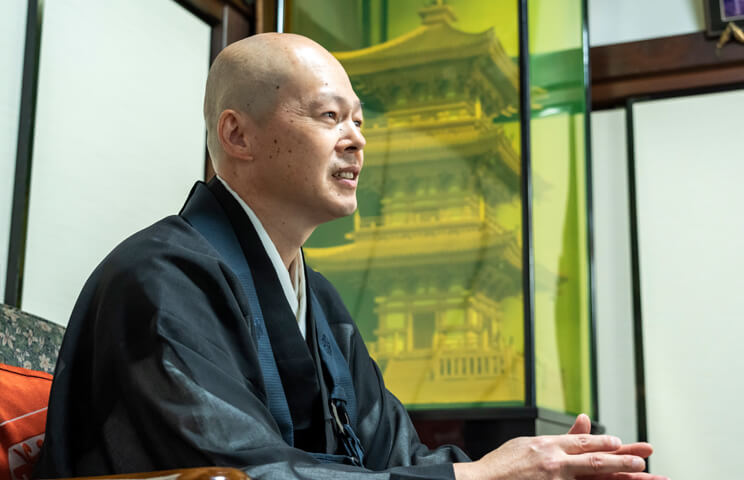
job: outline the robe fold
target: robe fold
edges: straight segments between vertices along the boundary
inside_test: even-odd
[[[248,217],[218,180],[208,185],[230,220],[250,266],[295,429],[295,446],[288,446],[269,410],[247,301],[239,280],[210,244],[180,216],[170,216],[127,239],[102,261],[87,281],[74,308],[60,352],[51,393],[45,443],[34,473],[38,479],[139,472],[211,465],[239,467],[255,479],[452,479],[452,462],[469,461],[462,451],[450,445],[431,450],[421,444],[404,406],[385,388],[380,370],[369,355],[358,330],[335,289],[323,276],[306,267],[306,287],[315,293],[337,343],[350,368],[356,393],[358,418],[356,430],[365,451],[365,467],[321,462],[307,452],[340,454],[328,406],[328,386],[318,354],[312,308],[308,308],[307,342],[303,339],[271,263]]]

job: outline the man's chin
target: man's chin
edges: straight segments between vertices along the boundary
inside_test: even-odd
[[[328,218],[326,222],[349,216],[353,214],[357,209],[357,203],[355,198],[353,202],[343,203],[335,205],[334,208],[330,209],[328,213],[329,213]]]
[[[336,218],[340,218],[347,217],[354,214],[354,213],[357,209],[357,207],[356,203],[352,206],[341,209],[336,217]]]

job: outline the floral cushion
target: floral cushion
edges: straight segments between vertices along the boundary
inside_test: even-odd
[[[49,373],[53,372],[65,328],[61,326],[7,305],[0,304],[0,363]]]

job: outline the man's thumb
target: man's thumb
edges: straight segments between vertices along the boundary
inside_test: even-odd
[[[578,415],[575,422],[573,426],[569,429],[568,434],[591,434],[591,422],[588,416],[582,413]]]

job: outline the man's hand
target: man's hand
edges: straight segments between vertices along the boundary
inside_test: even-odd
[[[454,465],[456,480],[662,480],[665,478],[644,473],[645,459],[653,452],[651,446],[644,443],[622,445],[619,438],[605,435],[590,435],[591,422],[587,416],[581,414],[567,435],[514,438],[473,463],[459,463]]]
[[[639,456],[612,454],[622,446],[619,438],[608,436],[594,436],[586,434],[572,434],[570,435],[528,437],[512,439],[476,462],[471,463],[455,464],[455,477],[459,480],[575,480],[583,476],[613,474],[623,472],[641,472],[645,467],[645,461]]]
[[[580,480],[602,480],[606,479],[623,480],[669,480],[665,477],[641,473],[619,473],[607,475],[595,475],[579,477]],[[647,459],[653,452],[653,448],[650,444],[642,442],[624,445],[610,453],[622,455],[632,455]],[[568,434],[589,434],[591,430],[591,421],[588,416],[584,414],[578,415],[574,424],[568,432]]]

